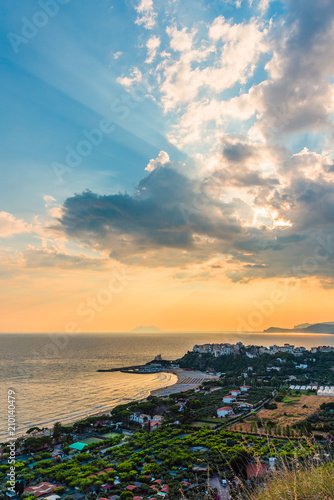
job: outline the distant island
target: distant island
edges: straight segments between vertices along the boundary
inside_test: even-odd
[[[330,334],[334,334],[334,322],[327,322],[323,323],[310,324],[308,323],[297,325],[292,329],[290,329],[275,327],[271,327],[265,330],[264,329],[264,333],[283,333],[287,332],[296,333],[309,333]]]
[[[131,329],[131,333],[161,333],[162,331],[162,330],[155,326],[139,326],[141,327],[137,327],[132,330]]]

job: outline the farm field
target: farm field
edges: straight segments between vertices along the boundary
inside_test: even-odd
[[[262,409],[258,414],[258,417],[264,421],[267,420],[272,420],[276,422],[280,425],[284,425],[288,424],[291,425],[304,419],[308,416],[316,412],[324,401],[324,399],[315,395],[301,395],[299,396],[286,396],[283,401],[277,403],[277,409],[273,410]]]
[[[325,399],[315,395],[299,395],[297,396],[287,395],[282,402],[276,402],[277,406],[277,409],[263,409],[258,412],[257,415],[243,422],[239,422],[230,428],[245,432],[250,432],[255,430],[252,423],[256,419],[262,421],[263,425],[270,421],[281,428],[287,425],[292,426],[292,425],[305,419],[310,415],[316,412],[322,403],[326,402]],[[257,430],[260,434],[266,432],[262,427]]]

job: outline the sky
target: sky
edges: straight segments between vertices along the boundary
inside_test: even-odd
[[[0,219],[0,332],[121,332],[152,324],[165,331],[260,331],[271,326],[291,327],[306,322],[333,321],[334,277],[334,164],[333,155],[334,71],[334,3],[330,0],[100,0],[44,0],[15,3],[3,0],[0,7],[1,102],[0,117],[1,148]]]

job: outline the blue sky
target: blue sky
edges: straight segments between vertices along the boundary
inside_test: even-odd
[[[157,282],[166,280],[167,289],[183,289],[192,279],[205,294],[258,281],[264,283],[287,276],[297,282],[315,280],[320,289],[333,289],[333,254],[302,272],[297,270],[313,258],[318,239],[331,241],[333,230],[333,74],[334,8],[329,0],[228,0],[167,0],[108,1],[48,0],[22,2],[14,7],[13,2],[4,0],[1,5],[0,55],[2,60],[0,130],[2,140],[1,159],[0,275],[4,286],[19,289],[25,280],[52,279],[61,272],[72,272],[77,286],[74,297],[83,291],[80,270],[92,268],[89,278],[99,288],[103,273],[115,268],[130,269],[138,278],[150,268],[153,293],[162,293]]]
[[[248,6],[239,9],[217,0],[209,7],[206,2],[186,3],[171,4],[170,12],[163,8],[163,3],[157,6],[159,23],[149,33],[136,23],[135,2],[80,2],[72,1],[59,6],[59,12],[52,18],[26,43],[10,37],[10,33],[20,36],[26,24],[24,18],[30,21],[41,9],[37,2],[26,2],[14,8],[11,1],[2,2],[1,53],[3,64],[1,87],[2,96],[1,133],[4,140],[1,163],[6,165],[2,197],[8,209],[20,214],[28,209],[22,199],[28,191],[31,197],[29,209],[40,208],[41,197],[45,192],[64,198],[75,191],[82,190],[89,186],[92,190],[133,189],[141,178],[147,162],[162,150],[167,150],[173,160],[184,159],[184,153],[167,142],[168,122],[160,106],[149,98],[141,101],[126,120],[120,121],[110,108],[113,101],[124,94],[124,88],[115,80],[134,66],[144,66],[146,55],[145,44],[151,33],[159,33],[167,45],[168,38],[163,28],[176,19],[180,26],[197,25],[200,33],[202,25],[223,14],[237,22],[249,20],[254,13]],[[102,117],[117,121],[117,129],[81,165],[74,175],[67,175],[64,185],[57,183],[49,164],[64,159],[66,145],[75,145],[81,139],[81,130],[94,128]],[[248,88],[263,76],[264,68],[260,66],[244,87]],[[280,13],[281,7],[276,1],[266,16]],[[226,89],[225,96],[237,95],[240,88]],[[104,173],[103,177],[95,176],[95,172]],[[112,57],[122,51],[118,59]],[[16,196],[12,198],[14,184]]]

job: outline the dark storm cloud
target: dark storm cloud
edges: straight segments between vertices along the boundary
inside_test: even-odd
[[[71,238],[89,246],[109,251],[111,257],[127,263],[151,266],[183,266],[195,262],[204,262],[221,255],[223,263],[217,262],[217,270],[225,262],[240,269],[226,273],[234,281],[243,281],[260,277],[294,276],[301,277],[316,275],[326,279],[334,275],[334,183],[324,179],[321,172],[316,180],[306,178],[301,166],[313,167],[309,155],[299,159],[300,164],[294,175],[284,187],[266,178],[267,205],[278,212],[279,216],[290,222],[291,227],[268,227],[264,224],[255,228],[243,223],[243,215],[252,213],[254,206],[238,198],[229,203],[223,203],[213,186],[224,193],[224,178],[227,187],[233,184],[230,177],[228,181],[216,171],[201,181],[190,179],[180,173],[171,165],[157,168],[141,181],[135,195],[121,194],[102,196],[88,191],[65,200],[59,229]],[[298,271],[304,260],[314,258],[319,238],[329,242],[333,236],[333,251],[326,251],[326,259],[321,259],[312,266],[305,267],[302,272]]]
[[[240,232],[240,225],[232,215],[224,213],[224,205],[206,197],[199,192],[200,185],[179,173],[171,167],[159,167],[142,180],[135,195],[122,194],[101,196],[88,191],[74,196],[66,200],[63,207],[63,215],[60,222],[65,233],[90,245],[96,244],[109,250],[111,256],[121,260],[131,255],[165,247],[192,250],[197,250],[195,234],[217,237],[222,240],[229,239],[231,235]],[[203,202],[198,202],[202,196]]]

